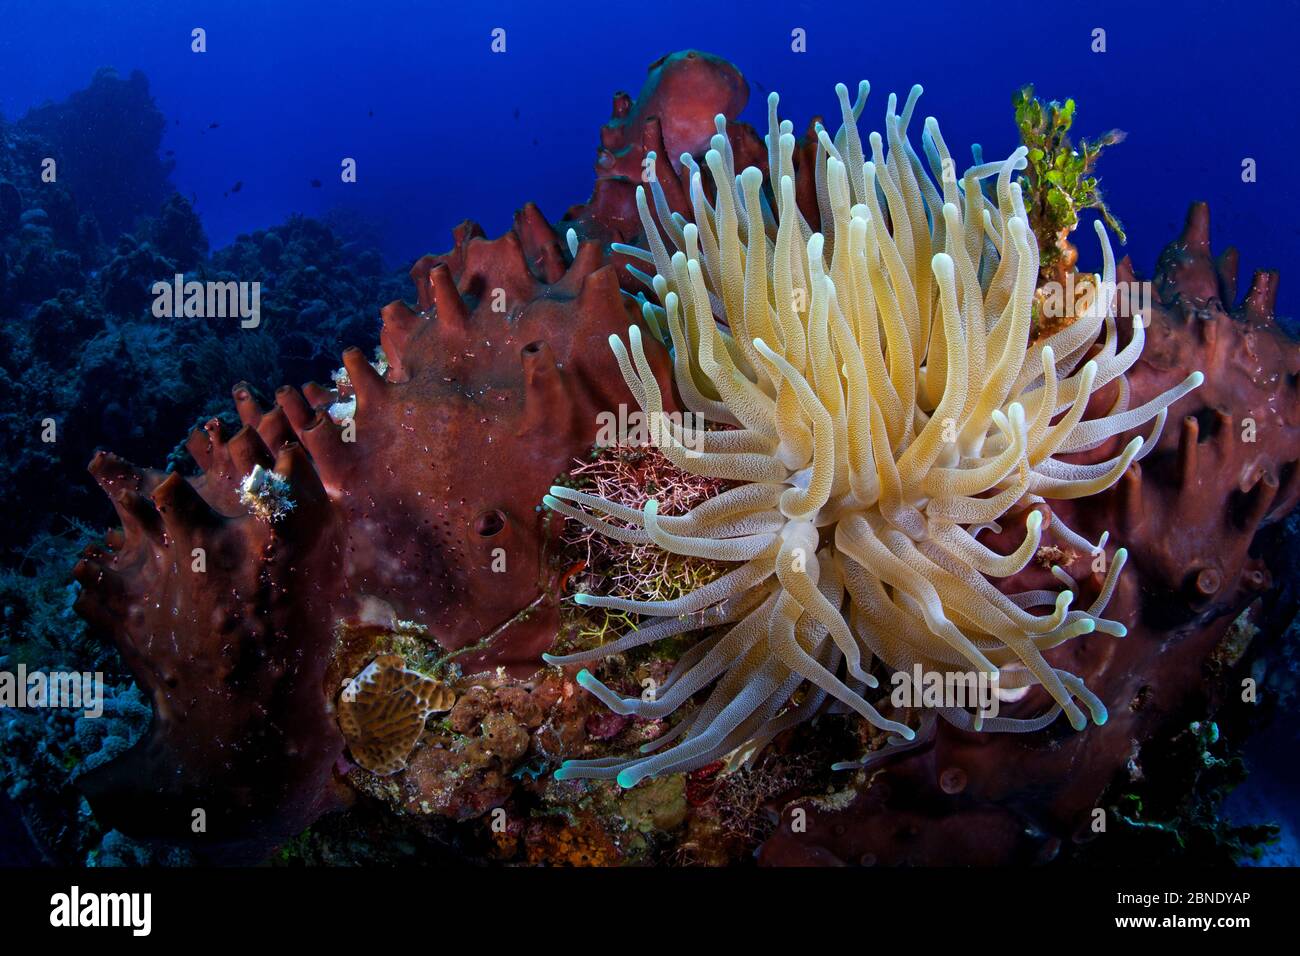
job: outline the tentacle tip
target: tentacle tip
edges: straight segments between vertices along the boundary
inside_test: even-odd
[[[624,789],[630,789],[634,787],[639,783],[641,778],[629,770],[624,770],[617,775],[616,780],[617,785]]]
[[[590,606],[590,595],[584,592],[579,592],[573,595],[573,599],[576,604],[583,606]]]

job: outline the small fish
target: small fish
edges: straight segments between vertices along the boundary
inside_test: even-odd
[[[208,129],[214,129],[219,128],[220,123],[216,122],[210,122]]]
[[[165,155],[169,157],[175,155],[175,151],[173,150],[166,150]]]
[[[237,193],[241,190],[243,185],[242,181],[238,181],[231,187],[230,192]]]
[[[309,182],[312,188],[321,188],[322,184],[319,179],[313,179]]]
[[[517,121],[520,117],[520,110],[517,106],[513,111],[513,118]]]
[[[368,115],[369,119],[374,117],[374,113],[373,109],[372,109],[368,111]]]

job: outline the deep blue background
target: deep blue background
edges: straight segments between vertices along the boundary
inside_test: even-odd
[[[877,129],[888,91],[924,84],[921,114],[938,116],[953,152],[980,141],[989,156],[1002,155],[1016,144],[1009,97],[1020,84],[1034,81],[1041,95],[1080,101],[1076,130],[1087,137],[1117,125],[1131,135],[1102,161],[1104,188],[1130,233],[1130,251],[1140,272],[1149,273],[1159,249],[1176,234],[1190,199],[1211,201],[1216,249],[1239,245],[1244,269],[1283,268],[1282,303],[1291,315],[1300,302],[1290,270],[1297,248],[1297,66],[1294,45],[1300,6],[1295,0],[1047,3],[835,3],[825,2],[482,3],[231,0],[225,2],[0,0],[0,109],[8,119],[85,85],[99,66],[144,70],[169,124],[164,149],[175,149],[175,185],[193,196],[215,248],[240,232],[278,223],[290,212],[320,213],[347,205],[376,220],[395,265],[450,245],[449,230],[464,217],[477,218],[492,236],[508,227],[512,210],[531,198],[553,219],[589,194],[597,135],[616,89],[639,90],[647,64],[668,51],[694,46],[731,58],[752,82],[748,118],[763,128],[765,90],[781,91],[784,113],[801,133],[812,113],[836,114],[833,83],[868,78],[874,86],[865,119]],[[359,162],[359,183],[342,185],[337,171],[344,155]],[[1241,183],[1240,164],[1248,156],[1258,160],[1259,182]],[[190,30],[207,29],[208,53],[190,53]],[[807,29],[808,53],[791,53],[790,30]],[[490,53],[490,30],[507,29],[507,53]],[[1108,53],[1089,52],[1093,27],[1107,30]],[[1095,259],[1093,243],[1084,239],[1085,263]],[[243,190],[222,196],[238,180]]]

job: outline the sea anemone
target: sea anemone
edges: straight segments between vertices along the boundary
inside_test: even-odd
[[[983,718],[956,707],[940,711],[948,720],[973,729],[1022,731],[1044,727],[1063,711],[1077,730],[1106,720],[1106,708],[1079,677],[1048,662],[1043,652],[1092,631],[1122,638],[1124,625],[1102,618],[1127,555],[1117,549],[1092,606],[1073,610],[1073,579],[1057,568],[1065,589],[1003,594],[989,580],[1014,575],[1035,558],[1045,527],[1079,553],[1104,554],[1106,539],[1090,543],[1052,514],[1045,502],[1101,493],[1156,444],[1170,405],[1202,382],[1201,372],[1135,409],[1123,377],[1144,348],[1140,319],[1122,348],[1113,306],[1115,261],[1103,226],[1096,224],[1105,266],[1095,295],[1065,327],[1030,343],[1040,253],[1013,172],[1026,166],[1023,146],[1001,163],[976,162],[959,181],[935,119],[924,121],[924,165],[907,138],[920,87],[914,87],[900,114],[890,96],[884,135],[870,134],[868,160],[856,125],[869,90],[864,81],[853,104],[844,85],[836,87],[844,122],[834,140],[819,124],[814,168],[822,232],[814,232],[795,203],[792,125],[777,119],[777,96],[769,97],[769,189],[756,167],[737,174],[723,116],[704,160],[718,189],[710,204],[698,165],[686,154],[695,221],[670,213],[658,182],[636,193],[648,248],[620,247],[651,271],[636,270],[655,297],[642,299],[647,325],[670,339],[680,399],[712,427],[683,427],[665,408],[637,326],[609,340],[630,390],[648,419],[655,444],[677,468],[738,484],[679,516],[661,515],[653,498],[639,511],[575,489],[552,487],[546,505],[618,541],[739,566],[690,594],[665,602],[578,593],[576,602],[660,619],[597,649],[546,659],[553,664],[583,663],[674,635],[711,629],[681,658],[654,700],[623,699],[584,669],[577,681],[617,713],[662,719],[712,685],[705,701],[637,755],[565,762],[558,778],[614,778],[626,788],[649,776],[694,769],[739,750],[754,755],[778,733],[816,714],[833,698],[900,742],[914,738],[913,729],[883,715],[863,694],[876,686],[873,657],[896,672],[981,672],[1013,695],[1039,684],[1055,703],[1038,718]],[[1024,543],[1005,556],[982,544],[977,534],[1008,516],[1025,526]],[[1148,437],[1132,437],[1115,456],[1087,465],[1056,457],[1092,450],[1153,420]],[[1106,415],[1084,420],[1089,397],[1116,379],[1118,397]]]

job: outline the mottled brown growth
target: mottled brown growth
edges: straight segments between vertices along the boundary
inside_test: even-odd
[[[431,713],[450,710],[455,702],[455,693],[444,684],[408,669],[400,655],[384,655],[375,659],[359,674],[345,685],[339,699],[338,720],[353,757],[360,766],[378,775],[387,776],[401,771],[424,729],[426,719]]]

